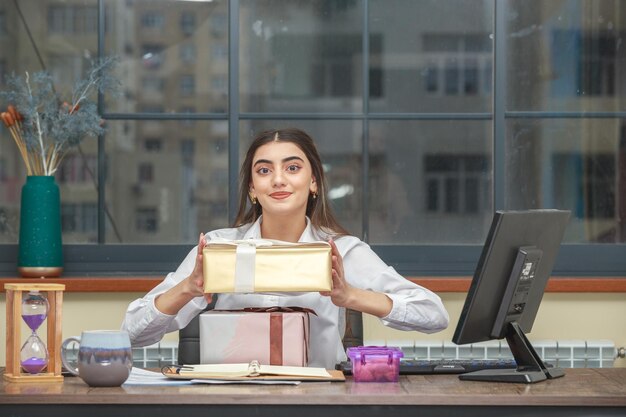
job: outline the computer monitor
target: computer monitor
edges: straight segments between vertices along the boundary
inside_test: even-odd
[[[561,369],[547,367],[525,336],[532,328],[548,279],[551,274],[569,217],[570,212],[562,210],[529,210],[525,211],[497,211],[494,215],[461,315],[452,340],[458,345],[506,338],[517,365],[517,369],[489,369],[459,375],[460,379],[471,380],[532,383],[565,375]]]

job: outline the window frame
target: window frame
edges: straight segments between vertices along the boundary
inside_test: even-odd
[[[377,120],[490,120],[493,128],[493,193],[494,211],[504,207],[504,191],[506,121],[517,118],[626,118],[626,112],[526,112],[505,110],[506,65],[505,46],[506,3],[493,0],[494,39],[492,68],[493,110],[488,113],[376,113],[369,111],[369,76],[370,72],[369,51],[369,0],[362,0],[362,78],[363,104],[361,112],[348,114],[310,113],[295,114],[291,113],[269,114],[241,113],[239,103],[239,0],[229,0],[228,5],[227,25],[228,45],[228,113],[165,114],[161,113],[137,113],[133,114],[103,113],[102,117],[107,120],[222,120],[228,122],[229,132],[228,155],[228,219],[233,221],[237,207],[239,156],[239,123],[243,120],[273,119],[280,120],[326,120],[331,119],[360,120],[363,126],[362,149],[368,149],[369,121]],[[105,244],[105,186],[98,190],[98,244],[64,244],[65,275],[117,276],[122,275],[162,275],[175,270],[194,244]],[[483,245],[391,245],[372,245],[373,250],[385,261],[406,276],[423,276],[444,277],[472,275]],[[563,244],[553,272],[554,276],[587,277],[626,276],[626,244]],[[16,272],[18,244],[0,244],[0,276],[13,276]],[[98,0],[98,54],[102,57],[104,49],[105,13],[104,0]],[[361,203],[363,212],[363,234],[359,237],[367,242],[369,233],[369,193],[364,191]],[[362,156],[362,181],[364,190],[369,190],[369,157],[365,151]],[[105,146],[105,135],[98,138],[98,166],[106,167]],[[106,170],[101,168],[98,172],[98,184],[106,184]],[[104,99],[101,95],[98,99],[100,109],[104,108]]]

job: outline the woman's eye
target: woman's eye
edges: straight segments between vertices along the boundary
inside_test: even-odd
[[[256,171],[260,174],[265,174],[269,173],[269,169],[265,167],[263,167],[259,169]]]
[[[299,170],[301,168],[297,165],[289,165],[287,168],[287,170],[291,172],[295,172]]]

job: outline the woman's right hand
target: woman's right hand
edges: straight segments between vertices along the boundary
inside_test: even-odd
[[[206,242],[203,234],[200,234],[194,268],[192,272],[188,277],[181,281],[175,286],[163,293],[157,296],[154,301],[157,309],[164,314],[175,315],[189,302],[196,297],[204,297],[209,304],[212,300],[212,294],[204,294],[204,287],[203,260],[203,252]]]
[[[201,233],[199,239],[194,269],[189,277],[186,278],[188,292],[195,297],[204,296],[209,304],[212,300],[212,294],[204,294],[204,285],[203,262],[203,250],[206,245],[205,235]]]

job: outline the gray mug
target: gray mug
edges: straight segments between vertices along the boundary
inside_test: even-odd
[[[93,387],[109,387],[122,385],[129,377],[132,366],[132,351],[128,333],[124,331],[112,330],[95,330],[91,331],[83,331],[80,338],[72,337],[65,340],[61,347],[61,360],[66,369],[71,373],[80,377],[84,382]],[[79,344],[77,366],[72,365],[67,357],[68,345],[73,342]]]

